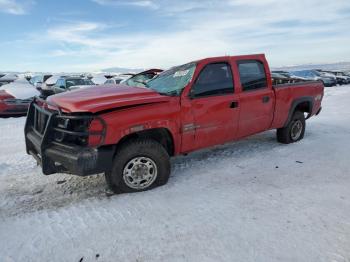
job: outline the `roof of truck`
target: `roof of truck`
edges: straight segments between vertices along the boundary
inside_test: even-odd
[[[229,56],[225,56],[209,57],[193,61],[194,62],[204,62],[208,61],[213,60],[227,59],[232,58],[246,60],[260,58],[265,58],[265,54],[248,54],[250,55],[245,55]]]

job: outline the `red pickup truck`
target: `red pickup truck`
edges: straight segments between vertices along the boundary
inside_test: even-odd
[[[269,68],[264,55],[246,55],[209,58],[174,67],[164,72],[141,87],[119,86],[98,86],[52,96],[46,101],[36,98],[29,108],[25,129],[26,152],[32,155],[42,167],[43,173],[47,175],[55,173],[68,173],[83,176],[101,173],[105,173],[107,184],[115,193],[144,191],[166,183],[170,173],[170,157],[228,142],[271,129],[277,129],[277,140],[282,143],[292,143],[300,140],[304,137],[306,119],[320,112],[324,88],[322,82],[307,82],[277,85],[273,85]]]

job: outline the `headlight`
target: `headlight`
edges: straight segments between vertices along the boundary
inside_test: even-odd
[[[57,142],[61,142],[70,143],[83,146],[87,145],[88,135],[87,135],[89,124],[91,120],[87,119],[73,119],[61,117],[58,117],[57,120],[54,138]]]

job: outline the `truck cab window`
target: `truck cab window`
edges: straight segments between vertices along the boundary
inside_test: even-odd
[[[255,90],[256,89],[266,88],[267,86],[267,80],[264,65],[262,62],[255,60],[247,60],[245,61],[239,61],[238,64],[239,73],[243,91]]]
[[[195,97],[199,97],[216,95],[229,94],[234,93],[234,89],[232,73],[230,65],[226,63],[214,63],[205,66],[200,73],[193,87],[192,88],[191,95]]]

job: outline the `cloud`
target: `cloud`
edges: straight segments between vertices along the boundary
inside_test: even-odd
[[[131,0],[127,1],[123,0],[91,0],[94,2],[101,5],[106,6],[125,6],[144,7],[154,9],[158,9],[158,5],[153,1],[149,0]]]
[[[25,1],[21,3],[19,3],[15,0],[0,0],[0,12],[16,15],[23,15],[28,13],[28,10],[33,3],[34,5],[34,2],[32,1]]]
[[[96,21],[90,20],[85,17],[86,21],[56,21],[45,31],[35,33],[35,40],[40,35],[40,44],[48,51],[40,53],[41,59],[46,59],[49,66],[61,67],[63,71],[85,71],[117,66],[133,68],[162,67],[164,68],[209,56],[233,55],[255,53],[266,53],[269,60],[274,66],[312,62],[316,63],[331,62],[350,60],[350,35],[343,33],[348,31],[349,15],[339,10],[348,10],[349,6],[348,1],[338,0],[329,1],[325,0],[307,0],[303,4],[280,0],[269,0],[265,1],[251,0],[230,0],[224,1],[202,0],[185,0],[129,1],[93,0],[99,4],[117,8],[135,6],[137,2],[140,8],[141,2],[147,2],[143,8],[151,8],[146,5],[153,4],[158,8],[153,7],[152,12],[146,11],[151,14],[150,23],[141,16],[139,20],[128,20],[128,15],[117,17],[113,20]],[[26,42],[26,48],[31,44]],[[34,48],[39,49],[37,43]]]

